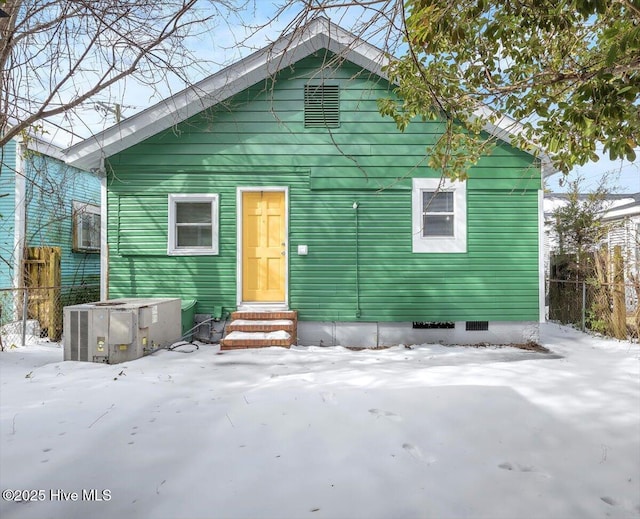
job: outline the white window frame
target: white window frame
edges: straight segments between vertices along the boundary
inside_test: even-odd
[[[454,181],[438,178],[414,178],[412,189],[412,253],[467,253],[467,214],[466,181]],[[425,191],[431,192],[436,191],[449,191],[454,193],[454,231],[453,236],[423,236],[423,209],[422,205],[423,195]]]
[[[99,206],[94,204],[76,201],[72,201],[73,223],[73,251],[89,253],[99,253],[101,246],[101,210]],[[85,215],[97,215],[99,218],[97,225],[97,239],[95,243],[89,246],[83,246],[83,230],[82,221]]]
[[[168,194],[168,241],[167,254],[173,256],[196,255],[219,255],[219,194]],[[177,238],[176,226],[177,202],[209,202],[211,206],[212,234],[211,247],[178,247],[176,242]]]

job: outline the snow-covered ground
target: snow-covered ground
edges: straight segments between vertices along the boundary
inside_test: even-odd
[[[63,361],[59,345],[43,343],[0,353],[0,488],[5,491],[0,510],[2,519],[19,518],[398,518],[543,518],[547,519],[640,518],[640,345],[596,338],[550,323],[542,328],[542,342],[553,353],[545,354],[509,348],[471,348],[430,345],[358,351],[337,347],[309,347],[219,352],[217,346],[187,346],[116,366]],[[12,502],[17,490],[32,491],[20,494],[29,502]]]

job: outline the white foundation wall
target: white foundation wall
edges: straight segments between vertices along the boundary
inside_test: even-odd
[[[489,321],[487,331],[467,331],[465,322],[456,322],[454,329],[413,329],[413,322],[320,322],[298,321],[298,345],[309,346],[340,346],[370,347],[432,343],[449,344],[521,344],[539,341],[539,323],[534,321],[514,322]]]

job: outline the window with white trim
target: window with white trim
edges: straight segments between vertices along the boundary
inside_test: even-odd
[[[466,182],[453,182],[447,179],[433,178],[414,178],[412,193],[412,252],[417,253],[467,253],[466,226]]]
[[[83,252],[96,253],[100,252],[100,242],[101,212],[99,206],[83,202],[73,201],[72,205],[73,217],[73,245],[72,250],[76,252]]]
[[[218,194],[169,194],[168,201],[168,255],[218,255],[218,236],[219,232],[218,225]]]

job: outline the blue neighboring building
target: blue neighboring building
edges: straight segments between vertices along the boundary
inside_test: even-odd
[[[62,149],[35,136],[25,140],[15,139],[0,149],[0,297],[8,298],[8,292],[1,289],[18,288],[24,286],[23,265],[29,250],[39,247],[58,247],[60,262],[58,277],[62,288],[62,304],[74,302],[68,287],[85,287],[83,298],[87,297],[87,291],[92,291],[90,299],[95,300],[99,298],[100,266],[100,180],[97,175],[65,164]],[[3,321],[7,321],[9,317],[5,311]],[[9,307],[5,299],[5,310]]]

